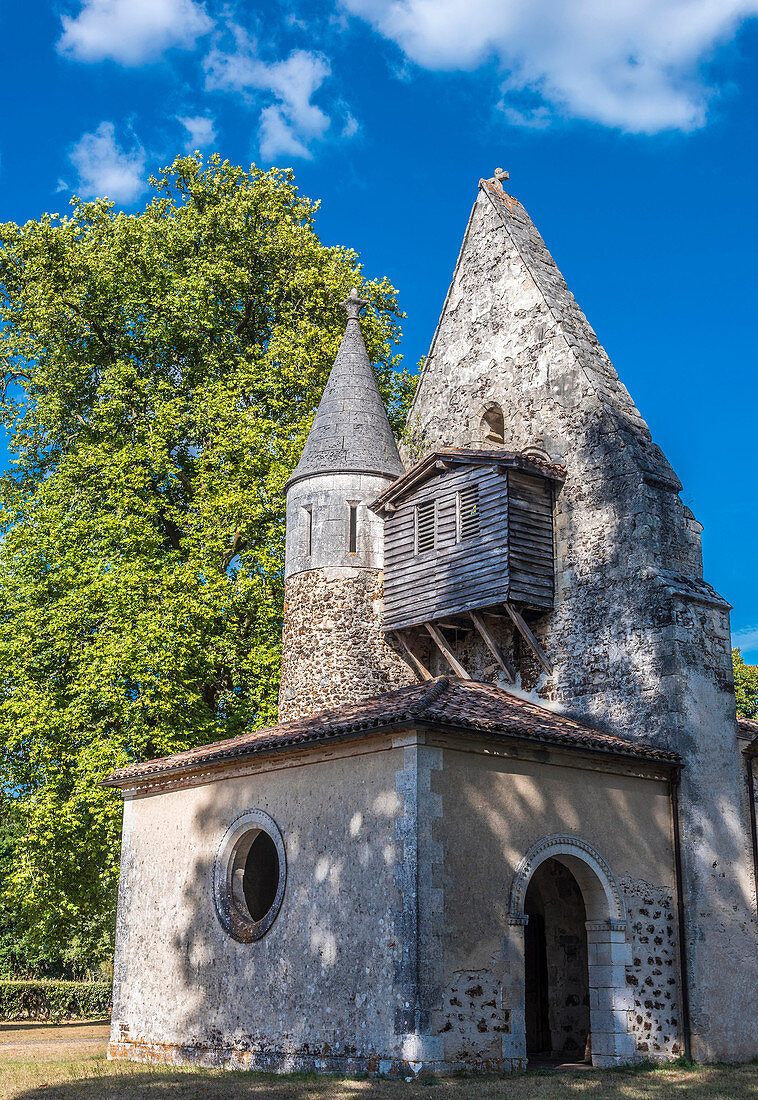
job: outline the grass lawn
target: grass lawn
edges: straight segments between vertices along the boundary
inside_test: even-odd
[[[282,1076],[173,1069],[107,1062],[104,1054],[108,1025],[90,1022],[58,1025],[0,1023],[0,1100],[155,1100],[228,1100],[239,1097],[254,1100],[410,1100],[552,1100],[665,1100],[755,1100],[758,1095],[758,1065],[620,1070],[606,1071],[586,1070],[562,1073],[529,1073],[503,1078],[456,1078],[424,1083],[333,1078],[306,1075]]]

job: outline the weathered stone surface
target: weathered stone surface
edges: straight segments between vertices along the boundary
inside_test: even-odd
[[[657,888],[646,882],[627,879],[621,883],[626,901],[632,950],[632,965],[627,968],[627,980],[633,999],[633,1007],[629,1011],[630,1029],[635,1037],[638,1051],[650,1057],[677,1057],[682,1054],[680,994],[677,981],[676,912],[673,899],[668,890]]]
[[[333,473],[313,476],[293,484],[287,491],[285,575],[286,579],[303,572],[326,568],[356,569],[361,568],[380,570],[383,564],[383,522],[368,506],[390,482],[378,476],[353,473]],[[356,507],[355,524],[355,551],[349,548],[349,507]]]
[[[628,922],[621,885],[648,877],[671,894],[675,888],[670,828],[670,805],[666,783],[653,777],[583,769],[553,750],[527,760],[525,753],[499,754],[489,745],[447,741],[439,766],[431,775],[431,789],[440,797],[428,861],[440,871],[421,880],[442,888],[442,919],[435,922],[437,950],[429,953],[424,995],[430,1007],[431,1032],[443,1038],[446,1059],[461,1058],[465,1050],[493,1069],[498,1058],[518,1068],[526,1060],[524,927],[528,917],[511,909],[516,881],[530,882],[535,872],[526,857],[550,837],[567,841],[547,846],[556,865],[554,891],[549,891],[545,913],[552,981],[563,989],[563,1009],[554,1011],[551,1026],[557,1051],[562,1051],[561,1034],[579,1044],[588,1006],[567,1003],[576,989],[560,959],[561,952],[574,951],[571,967],[588,966],[593,1063],[603,1065],[662,1055],[639,1047],[629,1012],[634,1003],[626,980],[636,942]],[[569,929],[555,922],[559,884],[566,867],[580,885],[587,923],[579,926],[580,905]],[[496,1013],[508,1026],[482,1014],[480,1001],[473,995],[453,1005],[451,989],[459,989],[462,975],[476,972],[482,990],[496,988]],[[611,890],[592,869],[593,852],[610,877]]]
[[[509,893],[524,856],[540,838],[572,827],[583,834],[571,850],[584,855],[596,846],[624,884],[649,876],[673,890],[666,784],[634,760],[622,766],[597,760],[598,771],[577,766],[571,751],[504,747],[482,738],[453,741],[441,731],[422,733],[410,727],[357,741],[226,763],[217,769],[150,778],[126,804],[110,1057],[154,1062],[282,1071],[379,1072],[400,1076],[523,1069],[526,1063],[523,996],[523,925],[509,917]],[[281,909],[263,938],[243,943],[229,934],[215,908],[213,884],[215,867],[230,827],[251,809],[274,820],[286,850],[287,875]],[[606,896],[587,868],[582,887],[596,923],[587,935],[595,973],[597,1062],[616,1064],[634,1056],[634,1023],[627,1024],[627,930],[614,930]],[[624,827],[629,816],[638,822],[634,834]],[[613,1030],[618,1013],[623,1013],[623,1031]]]
[[[394,478],[403,472],[403,467],[363,340],[358,317],[365,303],[351,297],[343,304],[349,314],[346,330],[299,463],[288,484],[318,474],[334,472],[349,472],[379,474]]]
[[[345,304],[349,319],[344,337],[300,461],[287,486],[285,589],[282,672],[279,702],[279,721],[307,716],[326,708],[368,698],[415,681],[415,675],[386,643],[381,628],[382,606],[383,521],[367,507],[404,470],[362,338],[358,317],[363,304],[352,296]]]
[[[396,793],[396,774],[408,770],[404,750],[385,738],[382,745],[349,753],[312,751],[299,768],[277,758],[257,764],[249,775],[228,768],[218,782],[204,782],[201,776],[126,802],[128,826],[124,833],[110,1056],[162,1062],[282,1070],[379,1071],[381,1058],[388,1072],[403,1059],[403,1036],[395,1036],[395,1016],[405,1003],[406,988],[396,982],[397,960],[410,948],[402,939],[396,916],[403,909],[402,890],[394,880],[404,855],[396,824],[404,813],[404,795]],[[214,905],[213,867],[227,828],[242,812],[259,809],[272,817],[282,833],[287,852],[287,876],[283,905],[264,938],[243,944],[227,934]]]
[[[568,466],[568,475],[556,507],[556,609],[531,624],[555,668],[552,677],[541,676],[535,690],[555,704],[632,737],[650,738],[683,755],[682,806],[694,1051],[701,1058],[749,1058],[758,1053],[758,1021],[751,1009],[758,987],[758,963],[755,947],[755,903],[749,866],[746,806],[736,739],[727,605],[702,579],[700,526],[677,495],[680,485],[646,427],[521,204],[490,181],[482,185],[411,414],[411,423],[428,448],[476,445],[484,440],[483,413],[497,403],[504,412],[504,444],[509,450],[536,447]]]
[[[382,573],[377,569],[322,569],[296,574],[287,581],[285,592],[282,675],[279,711],[280,721],[310,715],[328,707],[361,700],[416,681],[415,677],[403,661],[385,641],[381,626]]]

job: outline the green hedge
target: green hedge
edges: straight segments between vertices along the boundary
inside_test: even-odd
[[[64,1019],[101,1017],[110,1013],[112,994],[110,982],[85,982],[50,980],[0,980],[0,1019],[9,1020],[27,1019],[56,1021]]]

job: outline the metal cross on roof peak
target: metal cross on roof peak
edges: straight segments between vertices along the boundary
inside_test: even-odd
[[[342,304],[346,311],[349,319],[358,319],[361,312],[368,303],[358,297],[357,288],[352,288],[348,297]]]

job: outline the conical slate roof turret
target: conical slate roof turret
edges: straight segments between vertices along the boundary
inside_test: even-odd
[[[348,315],[346,330],[300,460],[287,485],[316,474],[351,472],[378,475],[393,479],[401,475],[404,470],[363,339],[358,318],[367,303],[359,300],[355,287],[343,305]]]

